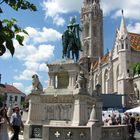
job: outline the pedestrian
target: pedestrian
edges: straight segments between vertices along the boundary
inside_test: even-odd
[[[8,131],[8,123],[10,126],[9,118],[7,116],[7,112],[6,108],[2,108],[0,111],[0,140],[9,140]]]
[[[127,112],[125,112],[122,118],[122,124],[124,125],[128,125],[129,123],[129,118],[130,120],[129,115]]]
[[[133,139],[134,139],[135,129],[135,118],[132,114],[132,113],[129,114],[130,118],[130,123],[129,130],[130,138]]]
[[[13,132],[13,137],[12,135],[11,140],[19,140],[19,136],[20,128],[23,127],[24,127],[21,117],[20,112],[20,110],[18,106],[17,105],[14,109],[14,111],[11,117],[10,122],[12,126]]]
[[[136,124],[136,128],[139,133],[140,131],[140,119],[138,118],[137,117]]]

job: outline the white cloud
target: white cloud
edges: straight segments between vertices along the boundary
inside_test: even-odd
[[[125,17],[135,19],[140,19],[140,12],[138,12],[140,8],[140,0],[129,0],[129,3],[128,0],[101,0],[101,6],[103,10],[105,16],[110,14],[111,16],[116,18],[117,17],[121,15],[121,11],[123,8]],[[60,15],[72,12],[78,12],[80,11],[82,6],[83,0],[69,0],[71,1],[63,0],[44,0],[43,4],[43,8],[45,11],[46,19],[47,17],[51,17],[53,18],[53,22],[57,24],[57,20],[55,20],[56,16],[56,15],[60,17]]]
[[[140,34],[140,23],[136,23],[133,25],[129,24],[127,28],[129,32],[138,33]]]
[[[36,71],[30,70],[27,68],[18,76],[17,75],[13,78],[15,78],[15,80],[31,80],[32,75],[36,73]]]
[[[75,0],[77,1],[73,0],[68,1],[64,0],[44,0],[43,5],[44,11],[45,9],[46,17],[51,16],[49,17],[53,17],[58,14],[72,12],[76,11],[76,12],[80,10],[82,5],[82,0]]]
[[[64,19],[59,15],[64,14],[71,12],[76,12],[80,11],[82,4],[83,3],[82,0],[68,0],[70,1],[66,0],[44,0],[43,3],[43,8],[45,12],[46,18],[48,17],[52,17],[53,19],[53,23],[55,23],[57,25],[63,25],[64,23]],[[59,23],[58,21],[59,18]]]
[[[38,46],[38,48],[33,46],[32,46],[24,46],[25,51],[24,51],[20,48],[17,49],[18,53],[16,51],[15,56],[15,57],[19,58],[18,59],[23,61],[24,62],[23,65],[25,66],[25,70],[18,76],[15,76],[15,79],[18,80],[27,80],[31,79],[31,76],[36,73],[40,71],[42,72],[42,71],[46,72],[47,70],[48,72],[47,67],[44,63],[49,59],[53,57],[54,46],[48,45],[42,45]],[[30,48],[30,47],[31,47],[31,51]],[[22,54],[23,53],[25,54]]]
[[[44,71],[48,72],[48,68],[45,63],[42,63],[41,65],[40,63],[39,70],[40,71],[46,72]]]
[[[13,87],[14,86],[18,89],[22,91],[23,91],[24,87],[22,83],[18,82],[19,83],[13,83]]]
[[[31,85],[27,87],[26,86],[25,93],[31,93],[32,87],[32,85]]]
[[[52,28],[49,28],[43,27],[42,30],[33,28],[31,27],[27,27],[25,30],[28,32],[30,37],[27,39],[27,43],[30,42],[30,43],[32,42],[34,44],[40,43],[49,42],[60,40],[62,35],[61,33],[57,31]]]
[[[47,61],[53,57],[54,57],[54,50],[55,46],[49,44],[45,44],[48,43],[48,42],[60,40],[61,36],[61,33],[60,33],[55,30],[51,28],[47,28],[45,27],[41,29],[31,28],[33,27],[27,27],[26,30],[29,34],[30,35],[25,37],[24,46],[19,46],[17,42],[15,41],[14,40],[15,48],[16,48],[15,51],[14,57],[18,59],[18,60],[22,62],[22,65],[26,68],[20,74],[15,76],[14,78],[17,80],[30,80],[32,75],[39,72],[47,72],[48,70],[48,69],[45,63]]]
[[[140,0],[129,0],[129,3],[128,0],[104,0],[106,1],[101,1],[102,9],[103,7],[104,15],[106,15],[110,14],[114,17],[117,17],[121,15],[121,11],[123,8],[124,12],[125,17],[134,19],[138,19],[139,21],[140,17],[140,12],[138,12],[140,8]]]
[[[53,23],[59,26],[63,26],[65,22],[64,18],[60,17],[58,14],[54,17],[53,22]]]

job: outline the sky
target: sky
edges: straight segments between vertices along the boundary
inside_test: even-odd
[[[18,20],[17,24],[28,32],[29,36],[25,36],[24,46],[19,46],[17,42],[14,39],[15,53],[13,57],[12,57],[8,50],[4,55],[0,57],[0,72],[2,76],[1,82],[3,83],[12,84],[20,90],[26,94],[30,94],[32,87],[32,74],[38,74],[41,82],[44,88],[47,88],[48,82],[48,69],[46,65],[48,63],[52,63],[52,62],[62,58],[62,42],[61,37],[69,22],[70,17],[76,16],[77,21],[80,25],[80,14],[81,8],[83,4],[83,0],[29,0],[37,6],[38,11],[34,12],[28,10],[22,11],[24,10],[15,11],[8,6],[4,4],[0,5],[4,13],[0,15],[0,19],[6,18],[9,19],[14,18]],[[140,5],[140,0],[101,0],[101,7],[103,11],[104,31],[104,50],[106,51],[107,49],[112,50],[115,39],[115,34],[118,27],[119,29],[121,18],[121,11],[123,8],[124,16],[126,20],[127,28],[129,32],[140,33],[140,11],[139,13]]]

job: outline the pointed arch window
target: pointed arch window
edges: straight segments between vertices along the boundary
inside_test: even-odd
[[[122,49],[124,49],[124,42],[122,42],[121,47],[122,45]]]
[[[89,25],[87,23],[85,26],[85,37],[89,37]]]
[[[118,92],[118,83],[119,71],[119,66],[118,64],[116,71],[116,92]]]
[[[104,75],[104,93],[107,93],[108,91],[108,70],[106,68]]]
[[[96,26],[93,26],[93,34],[95,38],[97,35],[97,30]]]

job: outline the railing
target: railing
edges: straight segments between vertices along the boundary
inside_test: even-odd
[[[128,127],[125,125],[113,125],[109,126],[103,126],[102,129],[102,139],[100,140],[128,140]]]

